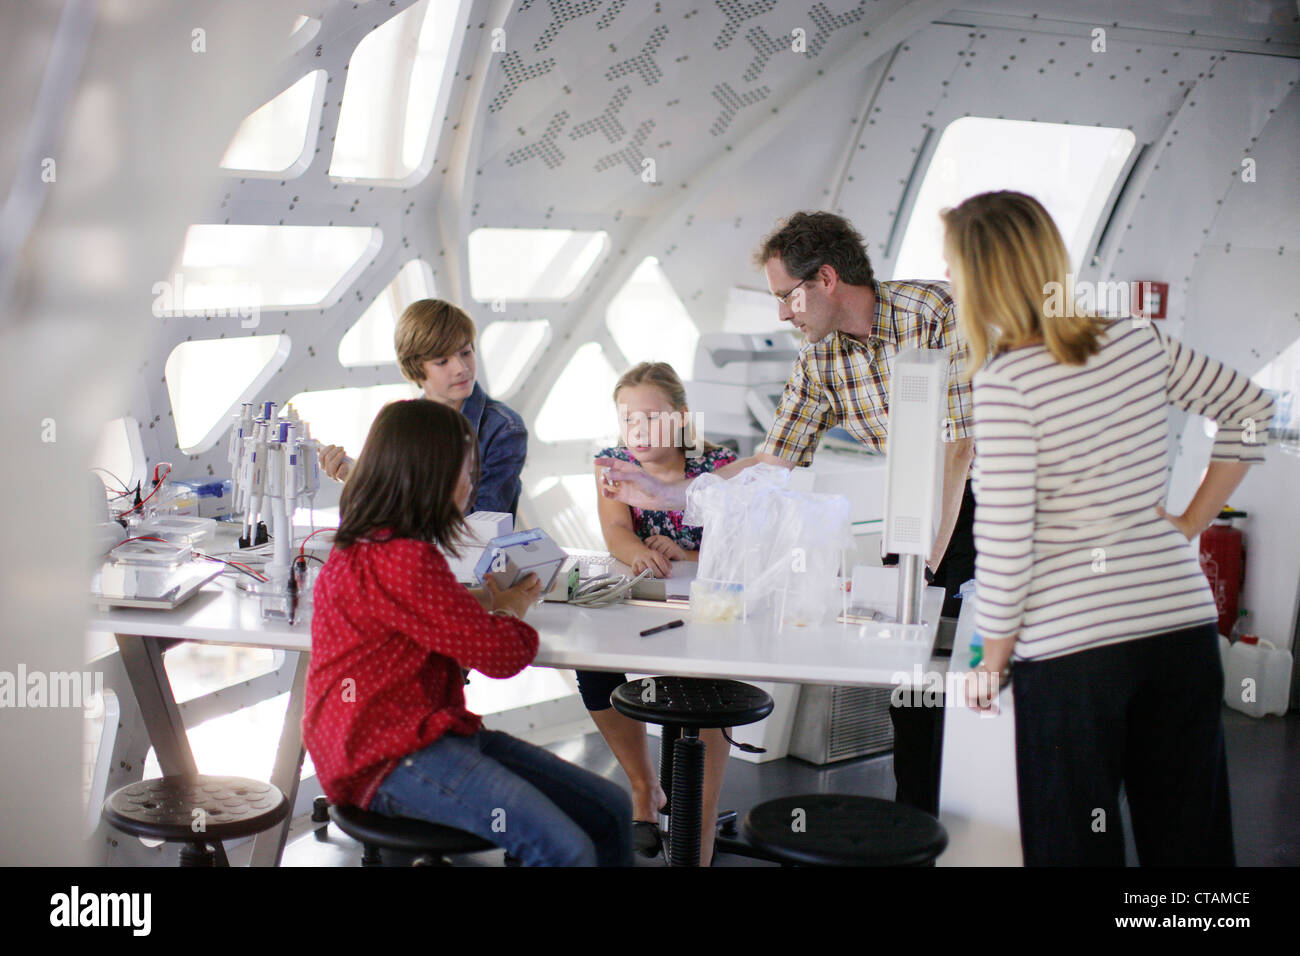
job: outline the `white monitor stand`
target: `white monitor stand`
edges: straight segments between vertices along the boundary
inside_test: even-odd
[[[887,451],[887,471],[882,543],[884,552],[899,554],[898,622],[905,624],[920,623],[924,560],[931,552],[941,511],[943,414],[949,364],[945,351],[908,348],[895,354],[891,377]]]

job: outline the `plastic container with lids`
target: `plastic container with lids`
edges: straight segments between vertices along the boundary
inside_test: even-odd
[[[1223,663],[1225,676],[1224,699],[1227,705],[1254,717],[1260,717],[1268,714],[1285,715],[1288,706],[1293,659],[1289,651],[1279,649],[1270,642],[1248,633],[1225,651]]]

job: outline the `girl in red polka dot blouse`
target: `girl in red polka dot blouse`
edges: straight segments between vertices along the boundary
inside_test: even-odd
[[[489,581],[480,594],[458,584],[438,546],[454,553],[477,476],[477,446],[472,428],[459,412],[438,403],[414,400],[388,404],[376,418],[342,495],[336,544],[316,582],[303,735],[324,791],[332,803],[356,806],[386,815],[421,819],[474,832],[529,865],[631,865],[631,802],[622,788],[528,743],[482,727],[481,718],[464,708],[462,668],[505,679],[525,669],[537,653],[538,635],[522,618],[541,592],[535,575],[504,591]]]

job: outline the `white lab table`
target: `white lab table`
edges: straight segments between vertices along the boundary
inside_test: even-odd
[[[768,620],[722,623],[693,621],[688,608],[622,605],[594,610],[550,603],[530,610],[526,620],[539,631],[540,648],[533,666],[539,666],[782,682],[884,687],[910,683],[921,670],[946,671],[946,659],[930,660],[929,654],[868,635],[882,625],[845,625],[831,620],[818,626],[777,628]],[[302,764],[301,724],[307,663],[310,649],[310,596],[304,599],[296,623],[261,619],[257,601],[236,587],[233,578],[223,575],[174,611],[117,608],[92,611],[87,630],[113,633],[164,775],[198,772],[161,657],[169,639],[279,649],[297,654],[292,688],[271,781],[294,803]],[[278,865],[290,820],[258,837],[254,844],[253,865]],[[934,645],[943,597],[941,588],[926,588],[922,611],[928,627],[929,647]],[[637,632],[679,618],[686,625],[643,638]]]
[[[962,691],[966,675],[970,673],[970,642],[975,630],[975,596],[965,599],[955,632],[947,685],[958,692],[946,698],[940,785],[939,818],[949,835],[949,845],[937,864],[941,866],[1023,866],[1018,809],[1014,699],[1010,687],[1001,688],[996,707],[981,711],[965,706]]]

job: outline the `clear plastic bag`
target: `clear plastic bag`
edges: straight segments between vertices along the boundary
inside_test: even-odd
[[[848,500],[842,496],[789,491],[790,470],[761,463],[728,480],[712,474],[703,475],[689,486],[684,522],[704,528],[698,570],[691,594],[692,614],[705,619],[724,620],[770,614],[776,622],[798,625],[816,624],[842,605],[842,591],[838,579],[844,549],[851,544]]]

